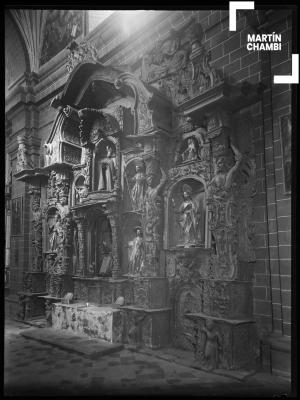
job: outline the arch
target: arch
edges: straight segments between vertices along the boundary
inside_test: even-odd
[[[81,102],[85,93],[93,81],[99,81],[108,84],[113,95],[114,96],[120,95],[120,91],[115,88],[114,83],[115,81],[122,72],[122,71],[112,67],[107,67],[97,62],[86,61],[81,63],[76,66],[70,75],[66,84],[63,92],[61,98],[62,102],[67,105],[67,104],[72,105],[75,107],[80,107]]]
[[[190,283],[186,283],[181,285],[174,294],[173,302],[173,322],[174,340],[177,345],[182,348],[189,350],[193,350],[192,344],[187,338],[187,333],[191,335],[193,334],[193,323],[185,317],[185,313],[201,312],[202,296],[200,288]]]
[[[5,83],[6,95],[8,94],[9,88],[13,83],[17,82],[20,77],[25,73],[30,71],[30,65],[28,52],[22,35],[15,21],[10,12],[11,11],[6,11],[5,14]]]
[[[194,179],[200,182],[204,185],[205,191],[207,191],[207,184],[205,179],[204,176],[193,174],[189,174],[179,178],[175,181],[171,181],[166,187],[164,191],[164,195],[165,199],[168,199],[170,192],[174,187],[175,186],[182,181],[186,180],[187,179]]]
[[[79,204],[81,201],[83,195],[83,191],[85,190],[87,186],[86,181],[86,177],[82,174],[78,174],[74,179],[72,191],[72,204],[75,205]]]
[[[105,276],[106,274],[111,275],[112,261],[112,228],[108,217],[99,209],[92,208],[86,213],[87,223],[87,230],[86,234],[87,248],[87,265],[88,267],[87,271],[89,276]]]

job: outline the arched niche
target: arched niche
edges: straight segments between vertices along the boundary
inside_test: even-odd
[[[100,139],[100,141],[96,143],[94,152],[93,163],[93,191],[113,191],[116,187],[118,165],[117,160],[117,145],[116,138],[104,138]]]
[[[135,157],[128,161],[125,167],[124,176],[124,204],[125,210],[137,211],[141,211],[143,207],[144,198],[146,190],[146,165],[144,161],[141,157]]]
[[[79,175],[79,176],[75,178],[73,188],[73,199],[72,203],[75,205],[77,205],[81,203],[82,202],[82,198],[86,196],[88,188],[86,182],[85,176],[81,175]]]
[[[87,230],[86,234],[87,246],[87,275],[92,277],[95,276],[111,276],[112,270],[112,232],[109,220],[105,215],[100,212],[94,210],[87,214]]]
[[[143,232],[141,216],[139,213],[130,211],[124,214],[123,218],[122,229],[121,233],[123,238],[122,245],[122,271],[124,275],[130,273],[129,259],[130,247],[131,242],[135,239],[136,235],[136,228],[140,228],[142,236],[144,238],[144,232]]]
[[[172,185],[167,191],[166,206],[165,237],[165,248],[168,249],[198,247],[207,247],[207,219],[206,204],[205,183],[197,176],[190,175],[181,179]]]

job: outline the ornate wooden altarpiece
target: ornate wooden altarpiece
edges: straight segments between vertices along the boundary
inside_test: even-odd
[[[63,92],[51,102],[59,112],[45,146],[44,167],[30,168],[26,162],[26,142],[22,142],[20,159],[23,163],[16,177],[32,183],[33,207],[34,257],[30,276],[44,275],[47,304],[61,298],[68,292],[74,292],[74,299],[101,305],[114,303],[118,297],[124,296],[124,341],[134,340],[153,348],[170,344],[194,351],[196,361],[201,368],[212,370],[216,368],[240,368],[254,362],[258,350],[256,328],[252,313],[252,265],[254,257],[251,241],[253,227],[251,223],[252,199],[254,194],[255,160],[251,139],[252,123],[248,107],[259,101],[262,87],[245,82],[239,85],[231,83],[210,65],[209,53],[202,44],[203,34],[201,25],[192,20],[179,31],[174,31],[142,58],[140,77],[123,69],[105,66],[98,61],[96,51],[89,43],[71,44],[69,66],[70,75]],[[39,186],[48,187],[45,202],[41,204]],[[44,228],[46,243],[43,250],[41,236]]]

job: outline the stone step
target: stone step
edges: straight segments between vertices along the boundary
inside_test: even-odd
[[[76,353],[88,358],[95,359],[104,355],[119,351],[123,348],[123,344],[113,344],[104,340],[87,338],[86,336],[73,334],[72,332],[50,328],[35,328],[19,333],[24,337],[54,346],[70,352]]]

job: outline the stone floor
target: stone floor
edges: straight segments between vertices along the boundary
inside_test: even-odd
[[[289,394],[290,388],[290,382],[265,373],[258,373],[241,380],[226,377],[194,369],[158,358],[147,354],[130,351],[126,349],[92,360],[56,347],[23,337],[19,334],[27,329],[33,329],[28,325],[7,319],[5,326],[4,394],[8,396],[52,396],[127,395],[166,395],[187,396],[191,395],[204,396],[251,397],[255,398],[284,396]]]

